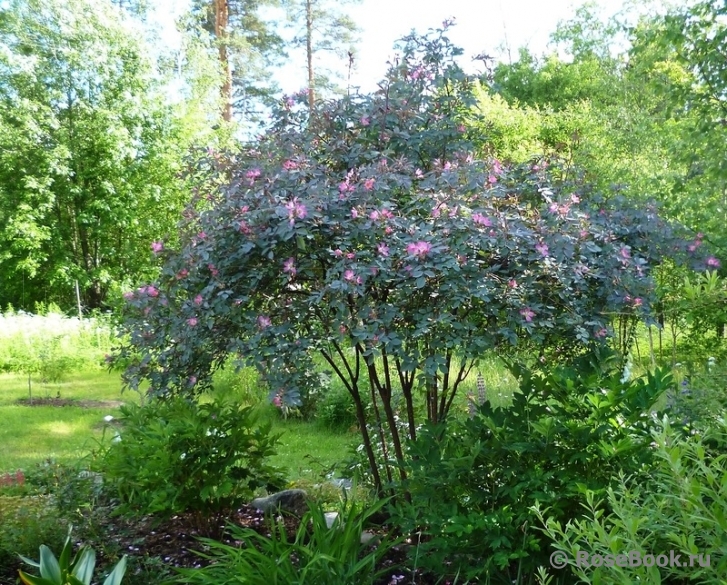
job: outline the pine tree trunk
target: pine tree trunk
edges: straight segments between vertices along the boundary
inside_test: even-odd
[[[229,13],[228,0],[214,0],[215,25],[215,34],[218,44],[219,59],[223,70],[224,77],[221,92],[223,103],[222,115],[224,120],[229,122],[232,118],[232,78],[227,49],[227,32],[229,20]]]
[[[313,0],[306,0],[306,47],[307,59],[308,81],[308,100],[309,110],[312,115],[315,101],[314,73],[313,68],[313,56],[312,39],[313,25],[312,4]]]

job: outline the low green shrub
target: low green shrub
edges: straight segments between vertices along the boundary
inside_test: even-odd
[[[266,399],[268,393],[264,386],[260,381],[257,372],[252,368],[245,368],[238,370],[231,360],[224,368],[220,368],[214,373],[213,380],[214,395],[222,399],[227,399],[241,403],[247,406],[256,406]]]
[[[25,482],[26,494],[52,495],[58,509],[66,513],[85,508],[92,505],[102,497],[103,487],[103,481],[101,475],[88,468],[95,468],[98,464],[93,454],[72,463],[63,463],[50,458],[28,468],[25,473]]]
[[[18,566],[18,555],[32,555],[36,553],[43,543],[59,549],[63,544],[67,530],[67,522],[61,518],[52,498],[47,496],[32,496],[28,497],[10,496],[0,496],[0,577],[10,577],[3,572],[6,568],[17,574],[13,569]]]
[[[680,424],[686,428],[699,432],[703,432],[718,421],[727,407],[727,370],[723,362],[718,362],[713,357],[702,364],[687,363],[676,369],[679,379],[679,383],[675,389],[669,393],[667,403],[667,411],[674,424]]]
[[[649,478],[621,477],[617,485],[608,491],[604,500],[589,490],[584,518],[562,522],[539,506],[535,509],[554,548],[562,552],[573,573],[581,582],[608,585],[630,582],[649,583],[663,582],[724,584],[727,570],[727,423],[723,417],[706,435],[685,435],[665,418],[659,428],[653,432],[654,451],[658,464]],[[579,566],[577,555],[579,551],[590,559],[596,554],[605,560],[609,554],[613,560],[598,567]],[[654,562],[625,566],[615,557],[633,552],[641,559],[651,554]]]
[[[374,542],[362,543],[362,533],[372,516],[381,510],[386,501],[380,501],[367,509],[350,502],[341,506],[331,528],[328,527],[323,507],[314,504],[303,518],[291,542],[282,523],[276,522],[273,526],[269,537],[260,534],[254,530],[231,526],[229,532],[230,539],[243,545],[233,546],[209,539],[200,540],[208,552],[199,555],[212,562],[209,566],[199,569],[181,569],[178,582],[190,585],[216,585],[222,583],[243,583],[247,585],[372,585],[398,568],[394,566],[382,568],[381,560],[398,542],[387,537],[376,537]]]
[[[517,366],[512,369],[520,384],[509,408],[495,408],[486,400],[468,420],[452,420],[448,425],[426,426],[410,446],[409,479],[401,486],[411,497],[398,499],[394,517],[405,534],[420,534],[419,565],[437,574],[455,575],[469,579],[486,578],[511,582],[525,575],[534,575],[538,566],[548,566],[548,541],[536,527],[536,519],[530,507],[539,501],[553,518],[566,521],[578,517],[585,489],[603,495],[620,472],[637,473],[652,460],[649,410],[671,383],[670,376],[662,372],[627,383],[620,383],[620,372],[561,370],[543,374]]]
[[[321,398],[316,407],[316,418],[319,423],[325,427],[334,430],[347,430],[357,425],[357,420],[355,404],[351,395],[345,388],[337,384],[330,386]]]
[[[280,435],[271,435],[271,425],[259,425],[252,409],[220,400],[204,404],[176,398],[162,401],[157,399],[142,407],[130,405],[121,408],[121,436],[106,449],[101,465],[108,487],[120,500],[119,513],[133,515],[154,513],[165,516],[188,511],[197,512],[202,516],[232,508],[250,500],[257,489],[276,490],[286,485],[282,473],[268,462]]]

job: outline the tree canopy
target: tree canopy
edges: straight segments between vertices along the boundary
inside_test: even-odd
[[[180,170],[184,145],[177,120],[162,91],[158,75],[132,23],[107,2],[15,0],[0,7],[0,242],[0,303],[21,302],[27,307],[40,300],[72,304],[74,280],[79,282],[84,304],[91,309],[102,306],[112,286],[135,279],[150,268],[149,241],[172,232],[186,197],[176,176]]]

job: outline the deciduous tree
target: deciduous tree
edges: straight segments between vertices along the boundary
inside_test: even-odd
[[[179,138],[179,126],[165,100],[154,69],[131,21],[109,3],[84,0],[65,1],[13,0],[0,7],[0,251],[0,302],[32,308],[33,300],[56,301],[65,306],[75,304],[74,281],[79,281],[83,303],[90,308],[102,307],[113,284],[132,279],[150,269],[149,241],[172,231],[186,196],[177,177],[186,147]]]

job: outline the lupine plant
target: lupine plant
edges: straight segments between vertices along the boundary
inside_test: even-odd
[[[151,248],[164,261],[159,281],[128,292],[127,343],[116,355],[130,362],[125,379],[133,389],[148,379],[152,394],[197,393],[209,387],[210,373],[230,355],[259,369],[276,404],[297,405],[307,384],[318,382],[312,357],[317,352],[351,393],[375,484],[381,489],[372,443],[377,440],[394,446],[385,457],[402,462],[404,455],[392,405],[393,390],[403,393],[408,437],[415,438],[418,421],[413,397],[418,390],[425,396],[426,418],[434,422],[447,418],[460,385],[485,351],[530,343],[544,348],[561,342],[586,348],[609,337],[609,312],[648,313],[653,287],[648,271],[665,255],[684,250],[652,206],[637,210],[601,202],[595,194],[566,185],[545,161],[514,169],[497,160],[475,158],[465,122],[471,115],[473,81],[456,65],[457,51],[446,38],[448,24],[426,37],[409,37],[377,92],[321,104],[310,116],[301,101],[283,99],[270,131],[238,155],[210,152],[196,170],[210,178],[199,187],[195,205],[185,212],[181,250],[170,250],[160,241]],[[361,395],[370,393],[376,433],[369,433]]]

